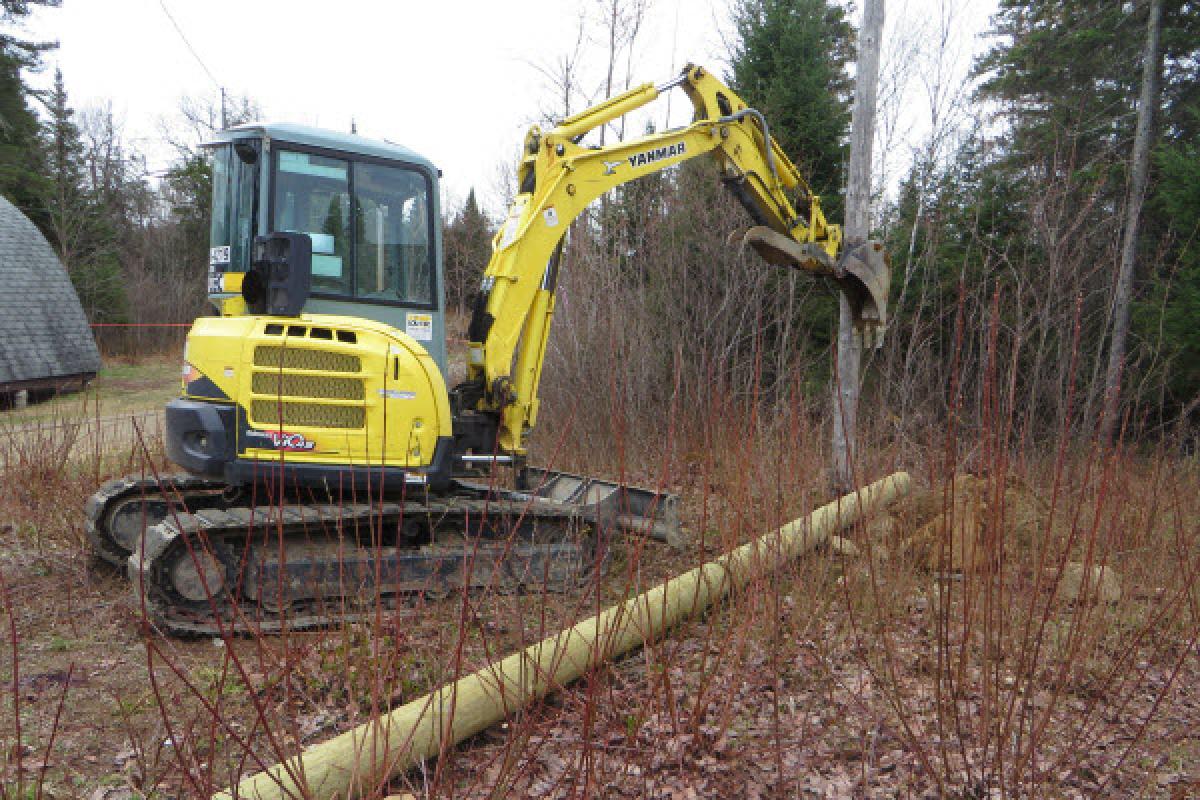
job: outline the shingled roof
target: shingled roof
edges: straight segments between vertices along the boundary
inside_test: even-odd
[[[33,223],[6,198],[0,197],[0,392],[64,383],[92,376],[100,369],[100,357],[85,315],[67,272],[45,238]]]

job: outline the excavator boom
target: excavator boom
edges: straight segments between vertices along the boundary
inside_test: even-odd
[[[885,324],[888,272],[879,247],[856,248],[854,258],[843,259],[841,228],[826,221],[819,200],[775,140],[764,117],[703,68],[689,65],[674,79],[662,85],[644,84],[568,118],[544,133],[536,126],[528,132],[518,172],[519,190],[494,241],[468,333],[469,345],[468,379],[455,390],[463,416],[476,412],[496,415],[499,450],[519,456],[525,454],[524,439],[537,420],[537,393],[554,306],[562,243],[572,221],[594,200],[616,187],[705,154],[716,160],[722,180],[747,210],[755,224],[743,238],[770,263],[806,270],[833,279],[849,293],[859,326],[877,330]],[[580,141],[591,131],[649,103],[677,86],[687,94],[696,112],[690,125],[600,147],[584,147]]]

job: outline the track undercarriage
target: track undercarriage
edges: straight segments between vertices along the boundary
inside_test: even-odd
[[[127,571],[147,620],[176,635],[220,635],[228,633],[267,633],[324,626],[406,603],[419,596],[434,600],[457,590],[560,592],[584,585],[604,569],[609,534],[622,529],[670,540],[678,533],[676,497],[563,473],[533,470],[535,485],[526,493],[458,480],[449,494],[418,493],[368,502],[321,503],[314,493],[255,503],[228,491],[221,482],[185,474],[115,480],[102,487],[87,504],[87,532],[99,557]]]

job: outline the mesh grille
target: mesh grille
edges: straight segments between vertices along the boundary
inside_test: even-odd
[[[362,380],[351,378],[317,376],[289,373],[255,372],[252,379],[252,390],[255,394],[275,396],[288,396],[327,399],[364,400],[364,389]]]
[[[323,350],[292,348],[270,345],[260,345],[255,348],[254,365],[261,367],[339,372],[361,372],[361,362],[358,356]]]
[[[351,429],[363,428],[365,421],[365,407],[335,406],[322,404],[264,399],[254,399],[251,405],[251,416],[260,423],[294,426]]]

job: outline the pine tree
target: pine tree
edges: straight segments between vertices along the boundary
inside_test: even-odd
[[[1159,155],[1160,183],[1157,196],[1152,201],[1157,210],[1171,225],[1175,244],[1168,267],[1162,270],[1161,279],[1153,281],[1146,296],[1135,310],[1135,328],[1147,338],[1161,335],[1163,344],[1161,356],[1163,379],[1171,406],[1181,408],[1185,414],[1195,416],[1200,409],[1200,328],[1196,325],[1200,317],[1200,133],[1190,140],[1163,148]],[[1200,118],[1200,108],[1194,113]]]
[[[0,192],[44,229],[46,220],[38,202],[46,189],[41,175],[42,155],[40,146],[38,118],[30,103],[36,95],[25,82],[23,72],[40,68],[42,54],[54,45],[25,40],[14,34],[11,28],[29,14],[34,6],[58,6],[58,0],[0,0]]]
[[[447,304],[465,309],[478,286],[491,255],[491,244],[494,232],[490,222],[479,207],[475,192],[472,188],[458,213],[444,226],[443,239]]]
[[[990,34],[1000,41],[976,63],[976,72],[985,77],[980,95],[1001,102],[1001,112],[1012,125],[1012,152],[1023,155],[1054,156],[1065,162],[1067,153],[1074,150],[1076,163],[1086,164],[1131,133],[1130,100],[1136,97],[1138,53],[1144,26],[1118,3],[1092,0],[1049,2],[1042,0],[1001,0]]]
[[[797,166],[818,196],[830,221],[840,221],[845,180],[846,139],[849,128],[853,86],[846,67],[854,56],[855,32],[844,7],[828,0],[740,0],[733,6],[736,37],[732,57],[731,88],[767,118],[771,134]],[[796,282],[783,272],[774,276],[780,295],[793,294],[791,319],[780,319],[778,328],[763,330],[764,352],[770,354],[782,348],[814,356],[829,349],[838,311],[826,292],[811,293],[811,282]],[[785,375],[764,375],[767,384]],[[782,341],[795,335],[798,341]]]
[[[1131,202],[1132,150],[1150,1],[1118,4],[1102,0],[1002,0],[993,21],[997,43],[976,63],[983,98],[996,101],[1009,126],[989,167],[999,180],[1024,187],[1016,199],[1032,224],[1027,235],[1035,246],[1028,254],[1027,280],[1044,281],[1044,274],[1061,276],[1044,289],[1052,304],[1056,294],[1083,294],[1082,375],[1095,374],[1111,349],[1122,349],[1122,343],[1109,344],[1110,319],[1122,317],[1113,307],[1113,271],[1091,267],[1116,263],[1126,227],[1121,211]],[[1181,141],[1196,131],[1196,121],[1186,110],[1200,98],[1195,66],[1200,53],[1200,8],[1189,0],[1171,0],[1163,4],[1160,62],[1161,87],[1151,137],[1160,141]],[[1135,306],[1156,293],[1155,286],[1166,278],[1163,266],[1171,263],[1171,221],[1163,214],[1142,214],[1135,256],[1132,287]],[[1163,363],[1153,352],[1172,346],[1159,335],[1160,325],[1149,322],[1144,302],[1136,314],[1125,356],[1125,375],[1137,376],[1145,367]],[[1103,383],[1095,379],[1087,392],[1088,409],[1095,413],[1104,392]],[[1061,193],[1060,218],[1043,208],[1048,186]],[[1075,251],[1080,273],[1062,273],[1063,249]],[[1147,209],[1155,208],[1160,174],[1150,170]],[[1170,298],[1160,296],[1163,313],[1171,314]],[[1142,390],[1155,391],[1143,375]]]
[[[49,117],[43,127],[46,155],[46,182],[44,202],[50,237],[64,263],[70,266],[83,249],[86,224],[89,210],[85,191],[82,161],[82,147],[79,130],[74,121],[74,112],[69,106],[61,70],[55,70],[55,82],[49,98]]]
[[[1119,4],[1097,0],[1001,0],[993,25],[994,46],[975,64],[982,99],[991,101],[1006,124],[997,135],[982,128],[966,141],[957,161],[929,178],[916,169],[897,209],[892,259],[903,266],[896,312],[897,342],[910,335],[935,351],[948,352],[957,307],[974,320],[988,316],[992,290],[1001,290],[1000,330],[1013,332],[1023,346],[1014,350],[1016,391],[1025,398],[1019,414],[1062,430],[1067,363],[1076,363],[1073,378],[1093,422],[1105,396],[1103,376],[1112,326],[1114,277],[1130,194],[1131,163],[1150,0]],[[1167,173],[1165,156],[1151,172],[1145,210],[1141,215],[1134,286],[1134,314],[1125,371],[1148,402],[1159,403],[1164,385],[1171,408],[1188,401],[1185,360],[1188,353],[1186,326],[1168,324],[1187,315],[1187,259],[1180,260],[1179,244],[1192,235],[1160,197]],[[1198,131],[1199,119],[1186,111],[1197,98],[1196,64],[1200,55],[1200,27],[1195,3],[1170,0],[1164,4],[1161,56],[1162,92],[1155,114],[1159,142],[1185,142]],[[960,361],[968,364],[984,357],[970,337],[977,326],[968,328]],[[1072,340],[1077,298],[1082,300],[1078,351]],[[957,303],[959,279],[966,288],[965,308]],[[901,330],[918,320],[922,330]]]
[[[827,0],[739,0],[733,8],[737,38],[732,56],[731,87],[768,119],[772,133],[818,194],[826,198],[825,206],[832,219],[840,216],[836,199],[844,189],[845,139],[849,124],[852,89],[846,66],[853,59],[854,30],[843,7]]]
[[[42,127],[42,149],[45,154],[45,171],[40,206],[43,210],[47,235],[71,277],[85,311],[92,321],[116,321],[124,319],[126,309],[125,284],[118,255],[117,222],[109,212],[103,196],[89,182],[80,132],[74,120],[74,112],[69,104],[61,70],[56,70],[54,85],[47,98],[48,116]]]

